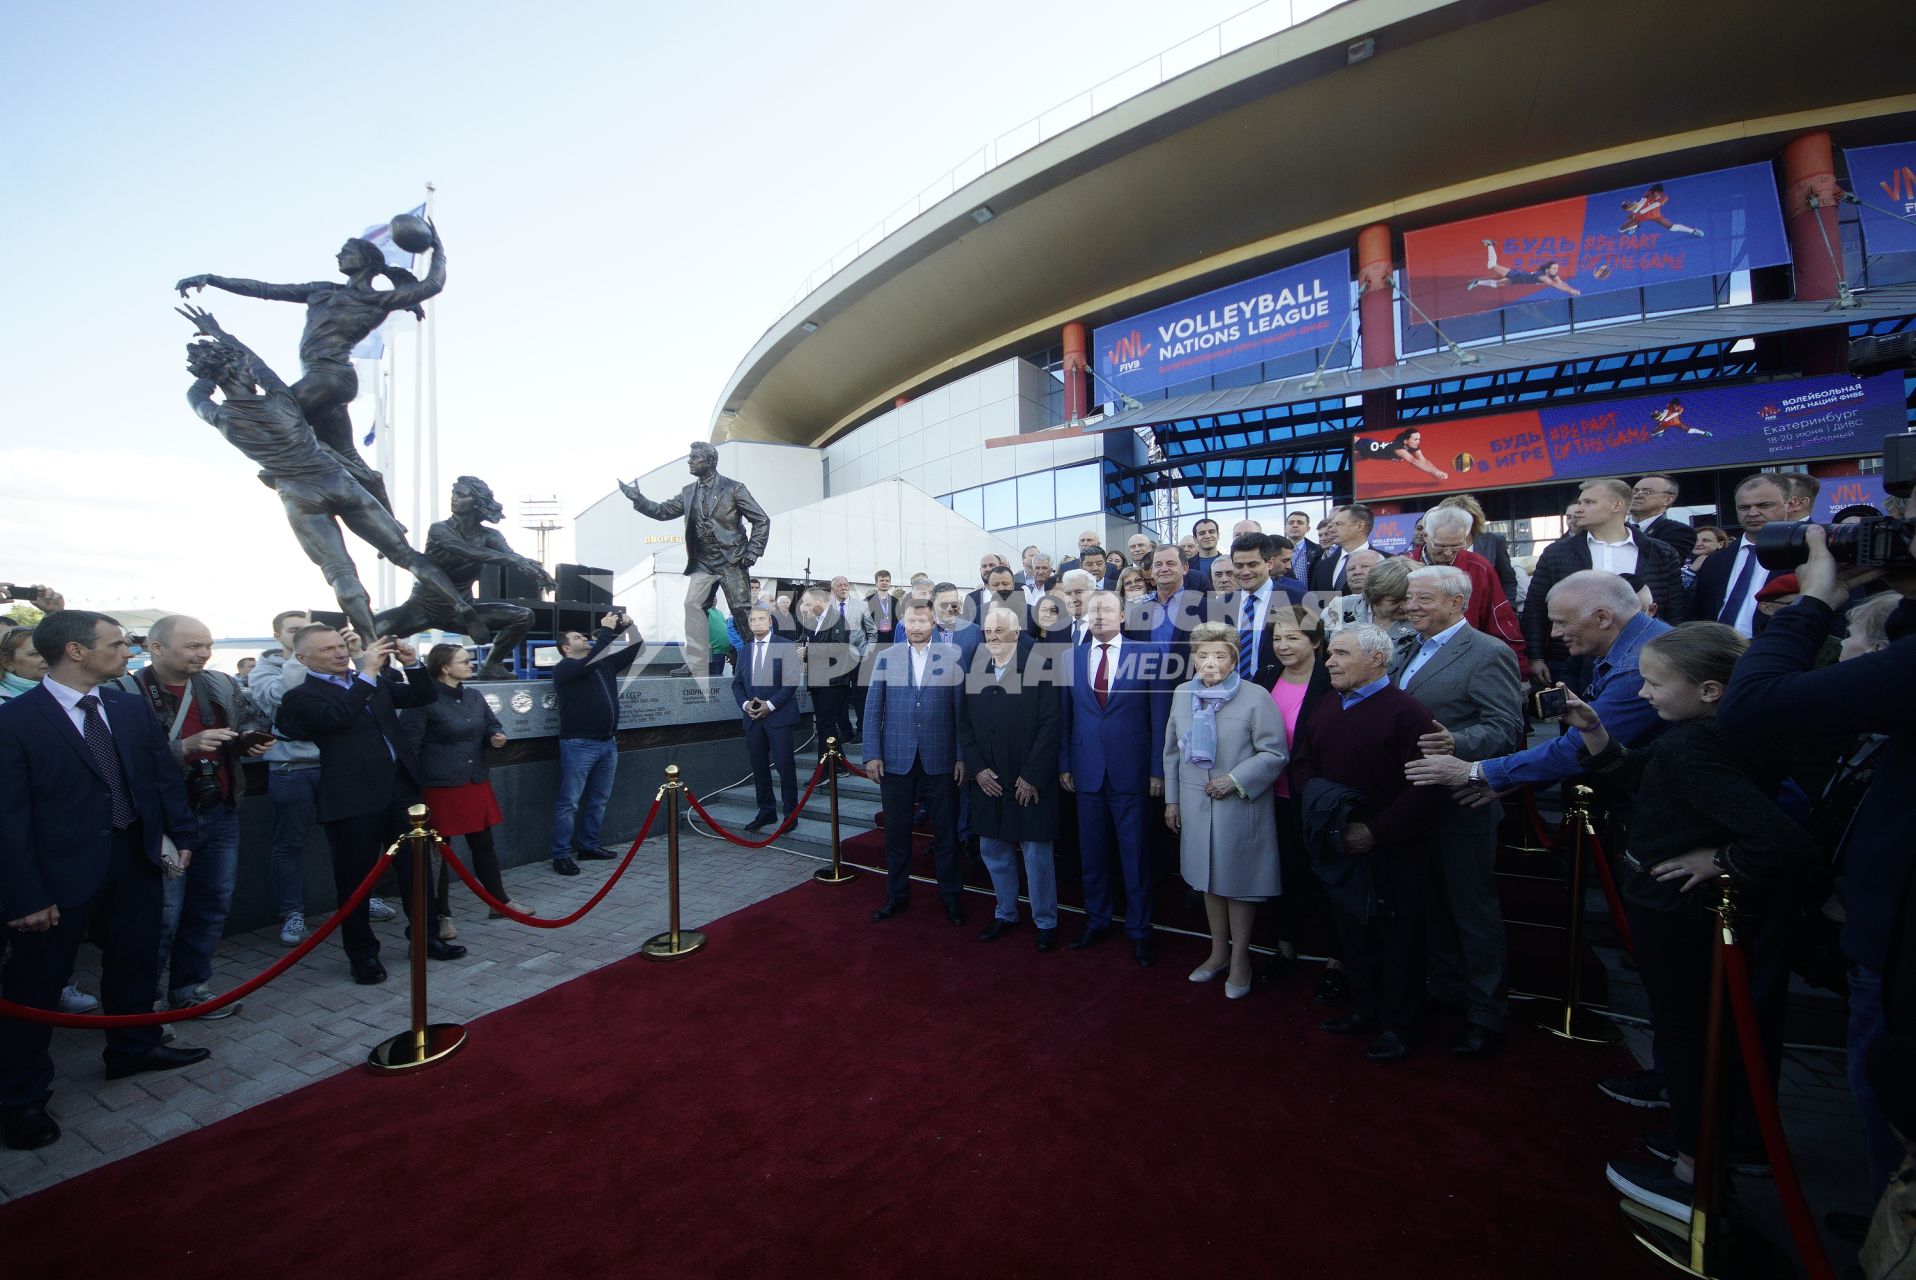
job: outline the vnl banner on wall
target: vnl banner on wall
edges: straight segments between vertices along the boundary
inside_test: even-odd
[[[1391,432],[1359,432],[1352,442],[1357,498],[1361,499],[1430,495],[1564,480],[1729,466],[1880,452],[1884,436],[1905,429],[1903,374],[1892,372],[1865,379],[1839,375],[1707,390],[1668,390],[1651,396],[1463,419]]]
[[[1234,370],[1284,355],[1328,345],[1349,311],[1351,280],[1348,252],[1338,252],[1173,304],[1095,330],[1092,337],[1100,380],[1126,394],[1139,395],[1197,378]]]
[[[1861,222],[1869,254],[1916,252],[1916,220],[1916,206],[1916,141],[1872,147],[1844,149],[1851,193],[1862,202]]]
[[[1771,166],[1759,163],[1526,207],[1405,234],[1405,275],[1411,299],[1432,319],[1472,315],[1524,303],[1630,289],[1788,262],[1789,251]]]

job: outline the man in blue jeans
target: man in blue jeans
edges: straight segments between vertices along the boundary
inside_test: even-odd
[[[239,842],[238,802],[245,789],[240,763],[245,756],[262,754],[268,744],[259,736],[264,724],[238,683],[230,676],[205,669],[213,650],[213,637],[204,622],[182,615],[170,615],[156,621],[147,635],[151,663],[138,674],[122,677],[119,687],[145,701],[163,726],[173,755],[185,775],[188,800],[200,825],[202,835],[184,874],[170,874],[163,884],[163,912],[159,943],[161,987],[157,997],[174,1010],[209,1000],[212,958],[222,936],[236,880]],[[237,1002],[207,1016],[217,1018],[239,1011]]]
[[[555,808],[551,854],[556,873],[567,876],[579,875],[578,859],[605,860],[614,857],[598,848],[600,824],[613,787],[617,756],[616,735],[619,719],[618,679],[638,657],[642,645],[636,628],[621,609],[606,613],[591,639],[576,631],[564,632],[560,646],[564,656],[552,672],[560,719],[560,778]]]

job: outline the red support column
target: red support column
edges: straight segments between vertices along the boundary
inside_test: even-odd
[[[1363,229],[1357,238],[1360,327],[1362,366],[1367,369],[1392,367],[1397,361],[1396,337],[1391,284],[1392,264],[1392,232],[1386,224],[1374,224]],[[1380,430],[1395,426],[1395,394],[1387,389],[1365,393],[1362,401],[1365,429]]]
[[[1081,420],[1089,411],[1091,402],[1089,368],[1087,355],[1088,337],[1085,325],[1079,322],[1069,322],[1064,327],[1062,337],[1063,356],[1062,365],[1064,388],[1064,414],[1067,422]]]
[[[1792,139],[1781,152],[1783,209],[1790,246],[1796,300],[1831,300],[1839,297],[1841,243],[1831,140],[1827,132],[1817,131]],[[1832,374],[1847,369],[1847,334],[1841,327],[1797,332],[1786,337],[1784,347],[1788,361],[1807,374]]]

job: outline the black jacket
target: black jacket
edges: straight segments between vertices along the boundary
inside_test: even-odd
[[[409,709],[400,716],[401,728],[418,762],[423,787],[447,788],[489,780],[486,753],[491,735],[502,732],[502,725],[479,689],[467,684],[456,689],[435,681],[437,698],[424,708]]]
[[[1692,617],[1698,620],[1713,621],[1718,619],[1733,583],[1731,577],[1742,542],[1740,533],[1737,540],[1707,557],[1696,571],[1692,587]],[[1752,584],[1758,590],[1781,571],[1771,571],[1758,562],[1752,570]]]
[[[319,747],[321,774],[316,817],[325,823],[383,812],[392,804],[396,763],[415,794],[423,784],[418,763],[397,718],[396,707],[427,707],[438,695],[423,668],[411,668],[397,676],[389,667],[375,683],[355,677],[349,691],[312,672],[285,692],[276,720],[283,732],[313,742]]]
[[[974,653],[959,706],[956,737],[966,769],[972,831],[982,837],[1008,841],[1053,840],[1057,837],[1059,788],[1057,764],[1062,732],[1062,712],[1059,698],[1049,687],[1023,686],[1030,663],[1030,652],[1021,646],[1001,682],[990,674],[992,657],[982,644]],[[986,795],[974,779],[984,768],[994,771],[1003,793],[996,798]],[[1023,807],[1017,803],[1014,784],[1020,777],[1038,790],[1037,804]]]
[[[1687,563],[1693,554],[1697,537],[1696,530],[1690,525],[1663,515],[1640,527],[1647,536],[1664,542],[1677,551],[1682,563]]]
[[[643,645],[635,631],[631,643],[616,651],[607,652],[618,634],[603,626],[595,632],[593,643],[585,658],[564,658],[551,670],[560,716],[559,738],[604,740],[615,736],[620,716],[618,680],[638,657]]]
[[[1485,531],[1474,538],[1470,549],[1490,562],[1504,591],[1506,599],[1514,605],[1518,597],[1518,585],[1515,569],[1510,559],[1507,540],[1502,534],[1491,531]]]
[[[1594,567],[1587,537],[1580,531],[1552,542],[1539,557],[1522,613],[1522,627],[1529,656],[1555,663],[1562,657],[1562,645],[1552,646],[1546,600],[1552,587],[1571,574]],[[1637,572],[1658,607],[1657,619],[1674,626],[1689,617],[1680,571],[1683,562],[1673,548],[1632,528],[1628,533],[1637,550]]]

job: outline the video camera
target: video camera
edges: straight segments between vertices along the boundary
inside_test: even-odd
[[[1916,538],[1916,520],[1880,516],[1825,527],[1828,549],[1837,563],[1861,568],[1916,569],[1916,554],[1911,551]],[[1808,559],[1806,532],[1811,522],[1768,523],[1757,532],[1753,542],[1759,563],[1773,571],[1791,571]],[[1909,432],[1884,438],[1884,488],[1887,493],[1907,499],[1916,487],[1916,432]]]

